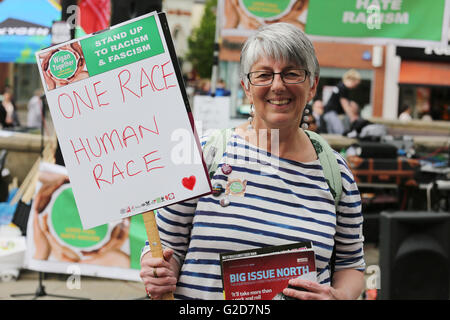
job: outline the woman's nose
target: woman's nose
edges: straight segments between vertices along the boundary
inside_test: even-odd
[[[282,77],[280,73],[275,73],[274,76],[272,84],[272,90],[281,89],[283,89],[285,86],[284,81],[283,83]]]

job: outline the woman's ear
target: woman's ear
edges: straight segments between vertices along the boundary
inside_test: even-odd
[[[314,77],[314,81],[310,89],[308,96],[308,101],[310,101],[315,97],[319,80],[319,77]]]
[[[249,82],[248,85],[248,89],[246,86],[243,80],[241,80],[241,85],[244,90],[245,93],[250,103],[253,104],[252,94],[249,87],[250,87]]]

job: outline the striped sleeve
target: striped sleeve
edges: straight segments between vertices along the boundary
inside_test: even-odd
[[[156,218],[161,241],[163,248],[171,248],[174,252],[174,257],[181,266],[183,262],[189,245],[190,234],[192,227],[192,222],[198,199],[187,201],[166,207],[167,208],[158,209]]]
[[[362,214],[361,197],[352,173],[344,160],[340,155],[336,153],[341,172],[342,180],[342,193],[341,198],[337,207],[337,221],[335,238],[336,248],[336,259],[335,270],[350,268],[365,271],[365,266],[363,244],[364,238],[362,232],[363,217]]]

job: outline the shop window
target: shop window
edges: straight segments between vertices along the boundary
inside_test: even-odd
[[[25,108],[28,101],[33,95],[35,90],[42,87],[38,69],[36,64],[14,64],[14,94],[16,102],[19,108]]]
[[[450,121],[450,87],[444,87],[423,86],[407,85],[400,85],[399,104],[400,106],[407,105],[411,106],[413,119],[422,119],[425,115],[429,115],[434,120],[441,120]]]

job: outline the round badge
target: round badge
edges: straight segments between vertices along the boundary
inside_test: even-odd
[[[230,204],[230,200],[228,198],[224,198],[220,200],[220,205],[223,207],[225,207],[229,205]]]
[[[236,179],[229,179],[226,188],[226,194],[228,195],[230,194],[234,196],[244,196],[246,188],[247,182],[247,180],[241,180],[236,178]]]
[[[222,171],[225,175],[229,175],[232,171],[232,167],[228,164],[223,164],[221,168]]]
[[[239,181],[235,181],[230,184],[230,189],[231,193],[241,193],[244,189],[243,183]]]
[[[223,193],[225,189],[223,188],[222,184],[218,183],[217,183],[213,185],[213,196],[217,196],[216,197]]]

